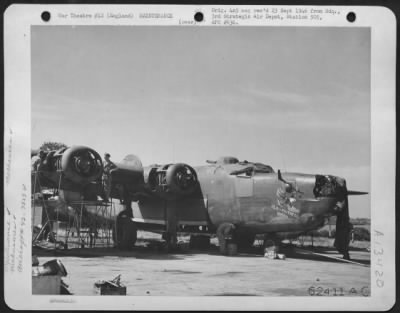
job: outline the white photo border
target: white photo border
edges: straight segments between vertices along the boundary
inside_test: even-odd
[[[9,7],[4,14],[4,66],[5,76],[4,179],[5,204],[4,211],[4,292],[6,304],[13,309],[83,309],[178,310],[308,310],[389,310],[396,301],[395,244],[395,195],[396,133],[395,119],[396,19],[392,11],[384,7],[366,7],[332,6],[340,15],[324,15],[322,20],[238,20],[236,26],[212,25],[212,8],[244,8],[236,5],[87,5],[29,5],[17,4]],[[31,37],[30,26],[35,25],[152,25],[166,26],[179,25],[180,21],[193,21],[194,12],[203,12],[204,22],[181,26],[196,27],[218,26],[223,27],[267,26],[370,27],[371,31],[371,255],[371,297],[342,298],[328,297],[289,297],[267,297],[163,297],[119,297],[116,302],[114,298],[86,296],[33,296],[31,288],[30,163],[31,133]],[[129,19],[118,19],[70,18],[70,14],[94,14],[100,12],[120,13],[134,12],[136,17]],[[172,13],[173,18],[160,18],[142,19],[136,18],[140,12]],[[355,12],[358,18],[351,24],[345,17],[348,12]],[[51,21],[45,22],[40,18],[43,11],[51,12]],[[328,6],[284,6],[288,8],[305,7],[326,10]],[[251,8],[267,6],[247,6]],[[283,6],[268,6],[278,8]]]

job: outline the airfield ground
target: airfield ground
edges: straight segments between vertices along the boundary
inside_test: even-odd
[[[69,286],[70,291],[76,295],[100,295],[94,285],[97,280],[111,280],[121,273],[121,281],[127,288],[127,296],[290,296],[309,296],[313,295],[332,296],[362,296],[369,295],[370,279],[370,254],[365,248],[354,248],[350,253],[352,260],[368,266],[340,262],[287,247],[283,252],[287,255],[285,260],[272,260],[264,257],[259,249],[255,247],[245,252],[241,252],[236,256],[220,256],[213,240],[211,248],[207,251],[185,249],[175,253],[167,253],[156,250],[157,239],[149,237],[150,245],[146,244],[146,239],[143,233],[134,250],[122,252],[112,248],[73,249],[57,251],[34,250],[41,264],[52,259],[57,258],[61,260],[68,272],[64,280]],[[333,249],[324,248],[323,253],[340,257]]]

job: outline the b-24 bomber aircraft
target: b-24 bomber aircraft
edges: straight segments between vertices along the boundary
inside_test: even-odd
[[[206,165],[193,167],[184,163],[143,166],[139,158],[134,155],[128,155],[110,171],[110,198],[119,209],[115,225],[114,240],[118,247],[129,250],[135,243],[138,229],[162,233],[168,244],[172,247],[176,244],[177,232],[191,233],[191,243],[203,246],[209,244],[211,234],[217,234],[221,252],[225,252],[228,238],[241,247],[251,246],[257,234],[264,234],[266,238],[277,240],[281,234],[299,234],[322,227],[328,217],[337,216],[335,246],[345,259],[349,259],[350,230],[348,196],[366,194],[362,192],[348,190],[345,179],[331,175],[289,173],[275,172],[271,166],[256,162],[240,161],[234,157],[222,157],[215,161],[207,161]],[[84,200],[93,200],[100,196],[105,199],[102,179],[103,163],[98,153],[92,149],[82,146],[73,147],[47,152],[42,157],[43,163],[39,168],[32,185],[38,185],[73,191],[80,194]]]

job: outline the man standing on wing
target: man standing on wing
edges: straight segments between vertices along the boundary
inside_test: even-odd
[[[112,169],[116,168],[116,166],[110,159],[110,155],[109,153],[105,153],[104,157],[103,168],[103,178],[102,176],[103,182],[103,188],[105,196],[105,201],[108,201],[109,199],[110,194],[111,190],[111,177],[110,173]]]

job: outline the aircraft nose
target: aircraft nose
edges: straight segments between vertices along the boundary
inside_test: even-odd
[[[314,190],[313,190],[315,197],[338,197],[340,198],[346,196],[346,183],[345,179],[336,176],[328,175],[316,175],[316,180]]]
[[[322,197],[329,198],[333,198],[337,201],[333,209],[333,213],[337,213],[343,210],[346,205],[347,193],[346,180],[343,178],[331,175],[316,175],[316,181],[314,189],[314,194],[316,198]]]

